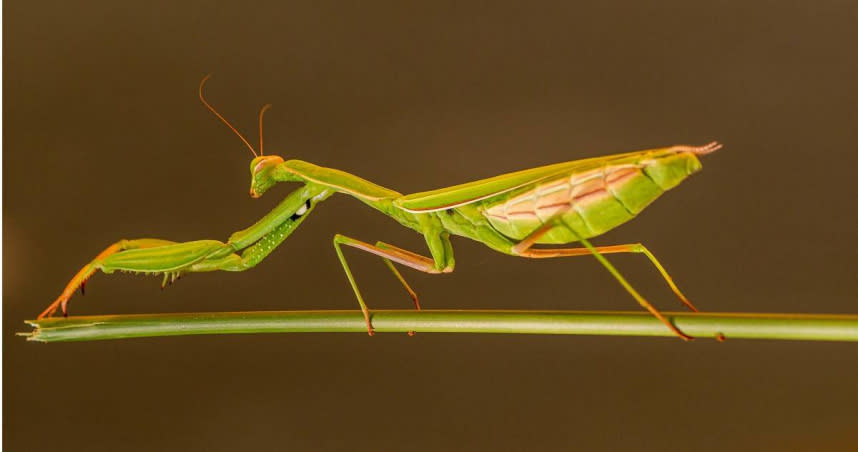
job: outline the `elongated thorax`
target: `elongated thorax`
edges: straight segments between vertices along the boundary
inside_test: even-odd
[[[563,244],[600,235],[630,220],[667,190],[677,185],[691,174],[701,169],[701,164],[695,153],[682,146],[607,157],[589,161],[583,166],[499,196],[481,201],[479,206],[492,227],[505,236],[517,240],[522,240],[547,223],[554,225],[535,243],[552,244]]]

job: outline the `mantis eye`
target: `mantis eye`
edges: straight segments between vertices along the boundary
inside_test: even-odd
[[[252,164],[252,174],[257,174],[261,171],[268,167],[274,166],[283,161],[281,157],[273,155],[265,156],[259,157],[253,160]]]
[[[266,162],[264,160],[257,163],[253,170],[254,175],[255,174],[262,170],[264,167]]]

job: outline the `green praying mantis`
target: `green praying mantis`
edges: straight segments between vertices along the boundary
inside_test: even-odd
[[[259,111],[259,153],[234,126],[206,101],[202,91],[208,75],[199,83],[199,100],[243,141],[254,155],[250,165],[251,179],[250,196],[257,199],[278,182],[303,183],[254,225],[232,234],[227,241],[201,240],[181,243],[153,238],[121,240],[107,247],[73,277],[57,299],[39,315],[39,319],[52,316],[60,307],[66,316],[69,299],[79,287],[83,294],[86,282],[98,269],[107,274],[118,271],[163,275],[162,287],[189,273],[216,271],[244,271],[257,265],[287,238],[319,204],[336,193],[347,194],[424,236],[431,258],[379,241],[373,245],[338,233],[332,238],[335,250],[363,313],[368,333],[373,336],[372,318],[343,252],[344,245],[380,256],[411,297],[416,309],[420,309],[419,299],[393,263],[431,274],[453,272],[455,263],[450,236],[468,237],[504,254],[534,259],[593,255],[636,301],[682,339],[692,339],[664,317],[651,303],[638,293],[604,255],[615,253],[641,253],[646,256],[681,302],[694,312],[698,310],[682,293],[656,257],[640,243],[596,247],[588,241],[632,219],[656,198],[702,168],[698,157],[721,149],[716,141],[703,146],[676,146],[584,159],[524,170],[442,189],[405,195],[339,170],[263,153],[262,121],[268,104]],[[576,242],[584,246],[572,248],[538,247],[534,245],[562,245]]]

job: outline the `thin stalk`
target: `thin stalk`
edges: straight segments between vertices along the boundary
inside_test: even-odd
[[[210,334],[282,333],[293,332],[345,332],[366,334],[366,324],[360,311],[270,311],[89,316],[26,321],[36,330],[19,334],[32,341],[51,342],[99,340],[147,337]],[[404,333],[408,332],[558,334],[636,336],[675,336],[660,321],[647,313],[634,312],[511,311],[450,310],[372,310],[372,323],[377,333]],[[780,314],[746,313],[688,313],[666,312],[665,316],[685,333],[701,338],[858,341],[858,315]]]

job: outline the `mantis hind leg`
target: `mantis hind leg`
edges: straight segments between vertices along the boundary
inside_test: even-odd
[[[599,261],[637,302],[678,336],[682,339],[688,341],[693,340],[692,336],[687,335],[672,323],[635,289],[631,285],[622,275],[602,254],[626,252],[643,252],[656,267],[671,288],[681,301],[693,311],[698,311],[678,289],[672,279],[655,257],[641,244],[607,246],[608,247],[595,247],[582,237],[578,240],[583,244],[585,248],[551,249],[531,249],[532,245],[553,226],[552,222],[547,224],[540,228],[513,248],[513,253],[520,256],[530,258],[548,258],[587,255],[591,254]]]
[[[375,246],[337,233],[333,241],[336,252],[360,306],[366,322],[368,334],[372,336],[374,332],[371,322],[368,308],[362,296],[342,250],[340,245],[346,245],[380,256],[411,295],[417,309],[420,309],[419,301],[416,294],[407,283],[397,269],[392,265],[395,262],[426,273],[435,274],[452,271],[452,267],[445,267],[443,271],[438,269],[436,263],[433,259],[378,241]],[[412,335],[413,331],[408,333]]]
[[[83,293],[86,282],[108,257],[122,251],[134,249],[157,247],[174,244],[176,242],[158,239],[143,239],[129,240],[121,240],[109,246],[100,253],[89,263],[80,269],[76,275],[72,278],[56,300],[43,311],[38,317],[38,319],[51,316],[61,307],[64,315],[67,315],[67,305],[70,298],[79,287]]]
[[[680,290],[675,283],[670,275],[654,255],[642,243],[636,243],[632,244],[628,244],[605,246],[598,246],[592,247],[601,254],[628,253],[640,253],[644,254],[657,270],[673,292],[686,307],[695,313],[699,311],[691,302]],[[594,253],[585,247],[583,248],[553,249],[538,249],[526,248],[520,251],[516,250],[519,255],[530,258],[547,258],[590,255]]]

